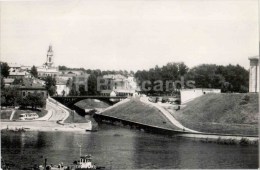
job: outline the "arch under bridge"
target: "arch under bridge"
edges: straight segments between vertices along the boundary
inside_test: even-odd
[[[112,105],[122,100],[127,98],[127,96],[112,96],[114,97],[110,96],[68,96],[64,97],[60,96],[52,96],[52,98],[64,105],[68,107],[69,108],[73,108],[75,103],[76,103],[82,100],[89,99],[97,99],[104,102],[110,104],[108,105]]]

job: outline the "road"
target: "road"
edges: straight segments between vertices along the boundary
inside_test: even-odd
[[[46,102],[46,110],[48,110],[48,113],[44,116],[36,120],[54,121],[57,122],[55,121],[61,120],[62,122],[68,118],[69,114],[68,110],[64,108],[61,104],[57,102],[52,99],[47,99]]]
[[[64,122],[69,116],[69,111],[61,104],[50,98],[46,100],[46,110],[48,110],[48,113],[44,116],[40,118],[34,120],[26,121],[22,121],[18,120],[14,121],[2,121],[1,124],[1,129],[6,129],[8,126],[8,129],[13,129],[25,128],[30,131],[75,131],[80,132],[78,131],[84,132],[87,130],[91,130],[92,128],[92,122],[90,121],[86,123],[64,123]],[[59,124],[56,122],[59,121]]]
[[[148,97],[142,97],[141,96],[140,101],[146,104],[151,105],[155,107],[160,110],[161,113],[174,125],[180,128],[181,130],[185,130],[187,132],[198,133],[202,133],[188,128],[184,126],[177,120],[165,109],[156,103],[153,103],[148,100]]]

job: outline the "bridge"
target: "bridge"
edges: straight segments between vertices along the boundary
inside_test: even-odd
[[[68,107],[69,108],[73,108],[75,103],[76,103],[82,100],[89,99],[97,99],[104,102],[110,104],[108,105],[112,105],[128,97],[126,96],[112,96],[114,97],[110,96],[68,96],[64,97],[60,96],[52,96],[52,98],[56,100],[62,104]]]

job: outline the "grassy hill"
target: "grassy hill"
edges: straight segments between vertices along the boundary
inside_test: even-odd
[[[230,94],[207,94],[200,97],[190,102],[182,109],[178,111],[173,112],[174,117],[178,120],[185,126],[192,129],[204,132],[225,133],[235,134],[256,135],[258,134],[258,115],[259,111],[258,102],[258,94],[249,93],[245,94]]]
[[[110,105],[102,101],[94,99],[87,99],[80,101],[75,104],[77,106],[83,109],[87,109],[102,108],[106,108],[110,106]]]
[[[164,127],[164,128],[179,129],[173,125],[172,124],[167,118],[162,115],[158,109],[152,106],[142,103],[138,98],[134,99],[132,99],[129,101],[111,109],[103,112],[102,114],[124,119],[137,122],[155,126]]]

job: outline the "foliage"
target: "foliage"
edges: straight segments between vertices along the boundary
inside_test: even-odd
[[[248,138],[241,138],[240,142],[238,143],[241,145],[249,145],[250,142]]]
[[[78,96],[78,93],[76,89],[76,86],[73,82],[70,90],[69,95],[70,96]]]
[[[157,80],[160,80],[164,82],[163,85],[163,92],[161,93],[170,93],[166,91],[166,81],[176,81],[181,80],[181,77],[185,76],[187,73],[189,69],[183,62],[170,62],[172,63],[168,63],[164,66],[160,67],[156,65],[155,67],[148,70],[141,70],[143,71],[138,70],[135,74],[135,78],[139,81],[138,85],[141,86],[141,84],[145,81],[149,81],[153,84],[151,85],[155,85]],[[175,91],[181,88],[179,85],[174,88],[170,88],[172,89],[170,92],[171,93],[177,92]],[[151,90],[146,93],[156,94],[154,93],[156,93],[152,88]]]
[[[38,77],[38,73],[37,68],[33,65],[32,69],[31,67],[31,72],[32,76],[36,77],[37,78]]]
[[[186,86],[186,81],[195,81],[195,88],[216,88],[221,89],[222,92],[235,92],[244,93],[248,92],[248,87],[249,75],[248,71],[239,65],[230,65],[224,66],[212,64],[204,64],[194,67],[190,69],[182,62],[178,63],[168,63],[161,67],[156,66],[148,70],[139,70],[135,73],[135,77],[139,80],[139,87],[141,83],[148,80],[154,84],[156,80],[161,80],[164,82],[171,80],[175,82],[177,80],[181,80],[182,76],[184,79],[184,88],[190,88]],[[177,83],[175,89],[178,91],[181,87]],[[146,93],[157,94],[152,89]],[[165,82],[162,93],[166,93]],[[170,91],[171,93],[175,91]]]
[[[45,85],[48,92],[50,96],[53,96],[56,92],[56,79],[51,77],[52,76],[47,76],[45,80]]]
[[[97,87],[97,76],[95,74],[91,74],[88,79],[88,90],[87,94],[90,95],[97,95],[98,94]]]
[[[86,95],[87,93],[87,91],[85,91],[85,85],[79,85],[79,95],[82,96]]]
[[[20,106],[25,108],[29,106],[33,109],[36,109],[37,107],[41,107],[41,108],[45,106],[46,105],[46,101],[44,97],[42,95],[35,93],[31,94],[26,96],[27,97],[21,98],[20,97],[19,102]]]
[[[5,78],[9,76],[9,70],[10,68],[7,63],[3,62],[0,63],[1,71],[1,76],[5,77]]]
[[[195,67],[190,70],[187,75],[187,78],[195,81],[195,86],[198,88],[217,88],[221,89],[222,92],[239,92],[243,93],[248,92],[248,88],[249,74],[247,70],[242,67],[238,65],[234,66],[235,65],[221,66],[210,64],[204,64]]]
[[[3,76],[1,74],[1,95],[3,90],[4,90],[5,86],[5,84]]]
[[[17,88],[14,87],[10,88],[12,87],[8,87],[4,89],[1,93],[1,103],[2,105],[11,106],[16,106],[18,105],[18,101],[19,97],[20,96],[18,91]]]

